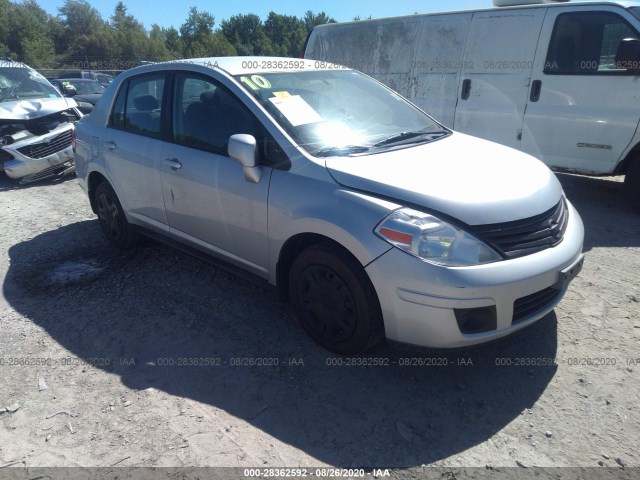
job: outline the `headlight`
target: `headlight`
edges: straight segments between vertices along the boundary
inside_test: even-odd
[[[503,258],[484,243],[465,231],[432,215],[422,212],[407,208],[403,208],[393,212],[382,221],[375,229],[376,234],[394,246],[412,255],[431,263],[448,266],[464,266],[477,265],[499,261]]]

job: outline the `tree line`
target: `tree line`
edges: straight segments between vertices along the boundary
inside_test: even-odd
[[[0,0],[0,55],[24,62],[33,68],[48,69],[76,67],[80,65],[101,70],[122,70],[142,63],[196,57],[242,55],[269,55],[298,57],[310,29],[317,25],[336,21],[324,12],[316,13],[308,10],[302,18],[270,12],[265,20],[254,14],[241,14],[233,16],[216,25],[214,14],[191,7],[187,17],[180,27],[162,27],[154,23],[148,31],[144,25],[128,12],[124,2],[118,2],[111,17],[107,20],[85,0],[66,0],[56,16],[49,14],[34,0],[15,3],[10,0]]]

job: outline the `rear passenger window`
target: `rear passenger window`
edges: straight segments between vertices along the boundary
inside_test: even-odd
[[[117,96],[110,117],[110,126],[158,138],[161,134],[161,116],[165,79],[164,74],[134,78],[123,84]]]
[[[619,15],[606,12],[577,12],[558,15],[554,28],[544,70],[544,74],[587,75],[614,74],[636,74],[640,66],[640,35]]]

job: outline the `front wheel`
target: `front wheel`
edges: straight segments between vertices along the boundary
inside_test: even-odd
[[[624,186],[624,190],[627,197],[632,206],[639,210],[640,210],[640,159],[636,159],[634,163],[630,167],[625,176]]]
[[[107,240],[114,246],[122,250],[130,248],[138,244],[141,238],[139,234],[133,230],[127,220],[122,207],[114,190],[107,182],[102,182],[96,189],[94,198],[100,226]]]
[[[378,299],[372,284],[362,266],[346,251],[327,242],[312,246],[301,252],[292,265],[289,280],[289,293],[294,311],[302,327],[315,341],[328,350],[343,355],[349,355],[361,353],[379,342],[384,336],[383,321]]]

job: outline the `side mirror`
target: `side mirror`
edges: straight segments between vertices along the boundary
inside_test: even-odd
[[[252,135],[242,134],[235,134],[230,137],[228,145],[228,153],[230,157],[242,165],[245,179],[250,182],[257,183],[260,181],[262,173],[262,167],[257,166],[257,149],[256,140]]]
[[[621,42],[617,50],[615,58],[615,68],[620,69],[624,69],[637,75],[640,73],[640,39],[632,38],[624,38]]]

